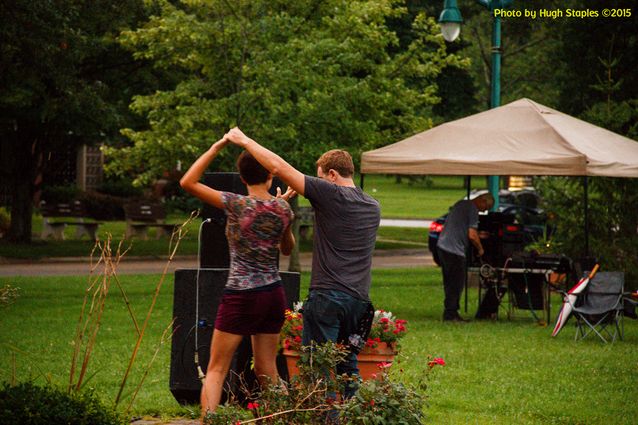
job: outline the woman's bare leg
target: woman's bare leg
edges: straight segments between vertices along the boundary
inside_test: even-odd
[[[221,397],[223,384],[229,369],[235,351],[242,340],[243,336],[225,332],[215,329],[212,338],[210,358],[201,394],[201,402],[202,420],[208,411],[214,412],[220,401]]]
[[[271,384],[274,385],[278,383],[278,374],[276,364],[276,359],[278,348],[279,338],[279,334],[256,334],[251,337],[253,352],[255,373],[261,385],[263,386]]]

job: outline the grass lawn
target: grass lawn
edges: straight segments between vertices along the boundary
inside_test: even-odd
[[[408,320],[409,332],[404,339],[399,363],[392,368],[396,378],[408,382],[425,368],[428,355],[445,358],[447,365],[431,374],[426,411],[433,424],[634,424],[638,413],[636,402],[638,322],[625,319],[625,340],[607,346],[594,339],[574,342],[571,322],[557,338],[550,338],[551,328],[538,326],[527,311],[518,311],[514,320],[470,322],[465,324],[445,323],[440,321],[443,293],[438,268],[373,270],[372,299],[377,308],[390,310],[400,318]],[[14,361],[17,380],[51,381],[62,386],[67,382],[72,350],[71,344],[82,301],[86,277],[0,278],[0,286],[7,284],[21,288],[16,303],[2,309],[0,316],[0,380],[11,380]],[[135,340],[134,329],[116,288],[112,286],[89,372],[88,386],[94,387],[107,402],[113,400]],[[168,416],[188,415],[189,410],[179,406],[169,392],[170,343],[166,343],[162,349],[133,408],[135,413]],[[154,346],[172,314],[172,277],[168,278],[162,289],[148,335],[137,364],[140,368],[148,363]],[[159,276],[124,276],[123,283],[140,323]],[[138,368],[129,380],[129,390],[138,382],[142,371]],[[470,291],[470,313],[476,310],[476,289]],[[308,275],[302,275],[302,294],[307,293]],[[557,311],[559,299],[555,295],[553,311]]]
[[[411,182],[408,177],[403,176],[401,184],[396,182],[396,177],[392,175],[366,175],[364,179],[364,191],[379,201],[381,205],[382,218],[404,218],[433,219],[445,214],[454,203],[465,196],[467,191],[464,185],[464,176],[430,176],[432,183],[429,188],[424,182]],[[476,178],[472,180],[474,188],[485,188],[479,185],[484,184],[485,178]],[[300,196],[300,206],[310,206],[309,202],[304,198]],[[354,181],[359,185],[359,177],[357,176]]]

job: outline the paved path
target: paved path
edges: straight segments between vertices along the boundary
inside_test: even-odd
[[[398,227],[421,228],[429,228],[429,227],[433,220],[411,219],[381,219],[380,226],[385,227]]]
[[[32,276],[55,275],[75,275],[89,273],[90,265],[86,258],[71,257],[73,258],[52,258],[34,261],[0,259],[0,276]],[[373,268],[401,268],[429,266],[434,264],[431,255],[426,247],[416,249],[382,250],[376,251],[373,257]],[[143,274],[162,273],[166,265],[166,259],[150,259],[146,257],[125,257],[118,267],[118,274]],[[174,259],[168,267],[168,273],[172,274],[176,269],[185,268],[196,268],[198,263],[196,256],[184,256]],[[300,257],[300,265],[303,272],[311,269],[312,253],[302,253]],[[281,270],[288,270],[288,257],[282,257],[281,264]]]

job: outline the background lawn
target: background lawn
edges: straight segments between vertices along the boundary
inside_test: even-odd
[[[463,324],[441,322],[442,291],[439,270],[435,268],[373,270],[372,299],[377,308],[389,310],[409,322],[409,331],[403,342],[400,360],[392,369],[398,380],[410,382],[425,369],[429,356],[443,357],[448,365],[434,370],[430,378],[426,411],[433,424],[634,424],[638,413],[635,397],[638,368],[636,349],[638,342],[638,321],[625,319],[625,340],[607,346],[594,339],[573,342],[574,329],[571,322],[557,338],[550,338],[551,328],[538,326],[528,311],[517,311],[514,320],[480,321]],[[62,386],[67,383],[72,349],[71,343],[82,300],[86,277],[1,278],[0,285],[10,284],[21,288],[18,301],[0,311],[0,381],[12,379],[14,358],[17,380],[51,381]],[[134,330],[116,287],[112,287],[89,373],[92,377],[86,385],[95,387],[107,402],[113,400],[134,343]],[[163,348],[134,406],[134,413],[170,416],[189,414],[189,409],[181,407],[174,401],[168,389],[170,356],[170,343]],[[153,348],[172,315],[172,276],[163,285],[148,337],[137,363],[138,368],[148,363]],[[124,285],[140,322],[159,276],[122,276]],[[470,292],[470,315],[476,311],[476,291],[474,287]],[[129,389],[138,382],[141,371],[137,369],[129,380]],[[308,274],[302,276],[302,297],[307,291]],[[559,297],[554,295],[553,313],[557,312]]]

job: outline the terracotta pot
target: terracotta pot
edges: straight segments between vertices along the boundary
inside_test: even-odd
[[[289,377],[295,376],[299,375],[299,369],[297,363],[300,358],[299,352],[297,351],[284,349],[282,353],[285,356]]]
[[[379,367],[380,363],[392,364],[394,358],[397,353],[392,347],[388,347],[386,343],[379,343],[376,348],[365,347],[357,356],[360,375],[363,380],[374,379],[376,375],[381,371]],[[290,377],[299,375],[299,370],[297,363],[300,357],[297,351],[283,349],[283,354],[285,357],[289,375]]]
[[[384,363],[391,365],[397,352],[393,348],[382,342],[380,343],[374,348],[365,347],[357,356],[358,361],[359,373],[363,380],[374,379],[376,375],[380,373],[381,371],[379,364]]]

